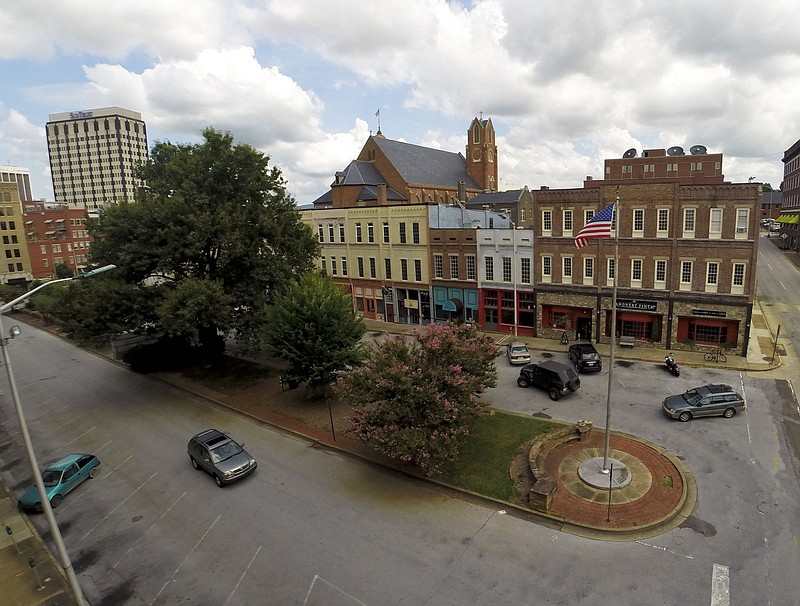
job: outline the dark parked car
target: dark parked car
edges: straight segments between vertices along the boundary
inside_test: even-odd
[[[64,496],[84,481],[97,475],[100,462],[96,455],[86,454],[70,454],[60,459],[46,468],[42,473],[42,479],[46,493],[52,508],[58,507]],[[38,488],[34,485],[27,490],[20,499],[18,504],[21,509],[41,511],[43,508]]]
[[[578,373],[592,371],[602,371],[602,358],[593,345],[589,343],[577,343],[570,345],[568,352],[568,357],[574,363]]]
[[[743,397],[729,385],[723,384],[711,384],[687,390],[684,394],[669,396],[662,403],[663,412],[671,418],[686,422],[695,417],[712,416],[722,416],[726,418],[731,418],[738,412],[743,412],[746,408],[746,403]]]
[[[556,401],[563,395],[577,390],[580,386],[580,380],[573,368],[566,364],[551,360],[526,365],[520,369],[520,374],[517,380],[517,386],[526,388],[532,385],[547,390],[552,400]]]
[[[247,475],[254,471],[257,466],[257,462],[241,445],[225,434],[215,429],[210,429],[193,436],[188,445],[188,454],[193,467],[197,469],[202,469],[210,473],[219,487],[223,486]]]

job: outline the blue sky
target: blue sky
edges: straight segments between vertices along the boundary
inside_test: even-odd
[[[353,160],[377,124],[374,112],[380,107],[381,130],[388,138],[463,153],[469,121],[480,114],[491,117],[498,133],[500,188],[580,187],[586,175],[601,179],[603,159],[622,156],[623,151],[703,144],[712,152],[723,152],[725,179],[744,183],[751,177],[778,187],[783,175],[782,155],[800,136],[800,47],[797,43],[800,15],[788,1],[723,0],[652,2],[490,0],[473,2],[436,0],[171,0],[167,1],[75,0],[69,3],[32,0],[3,8],[0,20],[5,42],[0,47],[0,164],[29,168],[35,197],[53,200],[44,131],[49,114],[116,105],[143,113],[150,141],[197,142],[205,125],[221,129],[267,153],[282,170],[298,203],[308,203],[326,191],[334,173]]]

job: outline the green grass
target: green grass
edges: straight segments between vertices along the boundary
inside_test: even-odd
[[[470,424],[470,435],[457,460],[444,469],[441,479],[455,486],[492,498],[509,501],[513,494],[513,486],[509,473],[509,466],[516,452],[522,444],[544,433],[560,427],[560,424],[538,419],[516,415],[495,410],[494,414],[482,414]]]

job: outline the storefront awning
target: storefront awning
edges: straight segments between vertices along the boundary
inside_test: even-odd
[[[785,222],[791,224],[796,224],[800,222],[800,215],[795,215],[793,216],[787,216]]]
[[[457,298],[453,298],[444,302],[442,307],[443,311],[448,312],[457,313],[463,310],[463,302]]]

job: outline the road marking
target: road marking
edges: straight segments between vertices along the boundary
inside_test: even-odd
[[[161,594],[171,582],[173,582],[175,577],[187,560],[196,550],[221,517],[221,513],[209,527],[195,544],[175,570],[171,576],[170,579],[165,582],[161,589],[150,604],[151,605],[157,601]]]
[[[79,541],[81,542],[98,527],[103,523],[120,507],[132,497],[150,481],[158,473],[153,473],[150,477],[137,487],[133,492],[110,511],[105,515],[101,521],[83,535]]]
[[[187,493],[185,490],[172,505],[140,536],[123,555],[111,568],[115,569],[129,553],[133,550],[149,531],[169,513]]]
[[[668,553],[672,555],[683,557],[687,559],[693,560],[693,556],[687,554],[683,554],[675,552],[665,547],[651,544],[637,539],[636,543],[645,546]]]
[[[361,606],[368,606],[363,602],[362,602],[356,598],[335,585],[329,582],[323,578],[318,575],[315,575],[307,594],[304,600],[303,604],[306,605],[307,604],[315,585],[318,580],[325,584],[331,588],[337,591],[351,600],[355,603]]]
[[[712,585],[711,606],[729,606],[730,602],[729,587],[729,567],[714,563],[713,567],[712,578]]]
[[[230,601],[240,584],[251,567],[253,563],[259,554],[263,547],[264,546],[259,546],[259,547],[240,577],[233,589],[230,593],[224,604],[227,605]]]
[[[74,439],[67,443],[67,445],[70,445],[79,440],[86,435],[96,429],[96,425],[85,432],[81,434]]]

